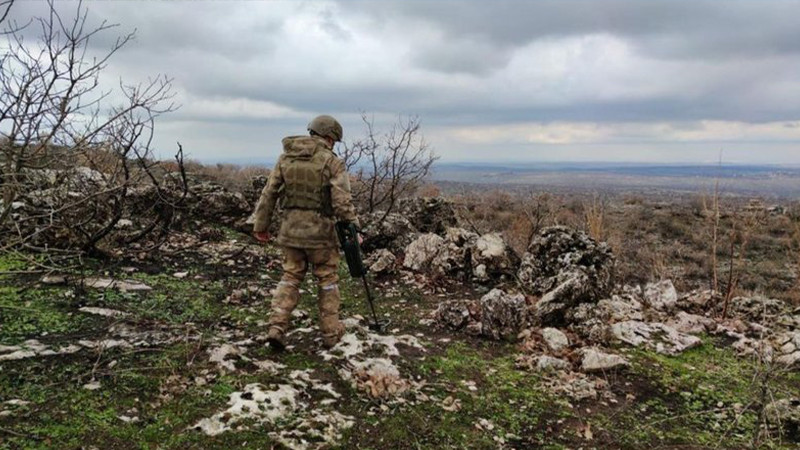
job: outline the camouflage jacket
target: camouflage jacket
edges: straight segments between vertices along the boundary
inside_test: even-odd
[[[254,213],[254,232],[267,231],[270,226],[273,212],[278,203],[286,198],[291,185],[287,183],[286,171],[290,169],[293,157],[312,158],[322,162],[322,176],[320,181],[322,197],[319,202],[323,205],[321,209],[306,209],[286,208],[282,209],[281,224],[277,239],[278,244],[289,247],[302,248],[328,248],[338,246],[334,225],[337,219],[358,223],[358,219],[351,198],[349,177],[344,164],[333,152],[331,147],[325,139],[317,136],[292,136],[283,139],[284,151],[270,175],[269,181],[262,192]]]

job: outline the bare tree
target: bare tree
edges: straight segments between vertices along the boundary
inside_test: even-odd
[[[395,207],[398,200],[413,193],[419,185],[429,174],[433,163],[438,159],[423,138],[420,130],[421,124],[418,117],[399,118],[389,131],[382,133],[376,132],[373,119],[362,113],[362,120],[366,129],[365,136],[345,145],[342,157],[349,172],[355,176],[356,181],[353,185],[353,195],[355,203],[368,213],[379,211],[384,212],[378,222],[382,222]]]
[[[56,238],[67,236],[82,250],[92,250],[121,220],[124,202],[132,187],[147,179],[153,182],[151,150],[154,122],[159,115],[174,110],[171,78],[160,76],[138,85],[127,85],[120,81],[118,89],[101,89],[100,77],[111,57],[132,39],[133,33],[123,34],[98,55],[91,44],[95,38],[118,27],[106,22],[91,27],[87,22],[87,9],[79,2],[74,17],[64,18],[51,0],[47,14],[21,26],[12,22],[4,30],[8,46],[0,61],[0,133],[0,174],[2,201],[0,213],[0,232],[4,237],[2,250],[20,246],[32,248],[47,235]],[[23,195],[40,206],[36,213],[17,218],[12,217],[15,203]],[[38,31],[38,40],[29,43],[23,31],[34,31]]]
[[[2,0],[0,3],[0,24],[6,21],[8,17],[14,2],[14,0]]]

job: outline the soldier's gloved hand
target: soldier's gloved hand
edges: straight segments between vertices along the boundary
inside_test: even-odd
[[[259,242],[266,243],[269,241],[271,237],[269,232],[265,231],[261,232],[253,232],[254,236]]]

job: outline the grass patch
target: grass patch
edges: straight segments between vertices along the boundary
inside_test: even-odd
[[[97,323],[95,319],[76,312],[74,306],[75,300],[70,291],[59,289],[28,289],[22,290],[15,287],[0,286],[0,342],[9,345],[16,344],[30,338],[37,338],[47,335],[73,333],[88,329],[92,324]]]

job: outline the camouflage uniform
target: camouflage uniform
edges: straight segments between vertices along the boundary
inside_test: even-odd
[[[283,275],[274,296],[269,324],[269,338],[279,340],[288,328],[291,313],[299,301],[299,287],[310,265],[319,287],[318,300],[320,311],[320,328],[323,334],[323,343],[329,347],[337,343],[343,333],[343,327],[339,320],[340,295],[337,283],[339,254],[335,226],[336,219],[359,223],[351,199],[349,177],[343,162],[333,153],[331,144],[321,136],[291,136],[283,139],[283,152],[270,176],[268,184],[263,190],[255,211],[254,232],[263,232],[269,229],[273,210],[280,199],[283,214],[277,241],[283,248]]]

